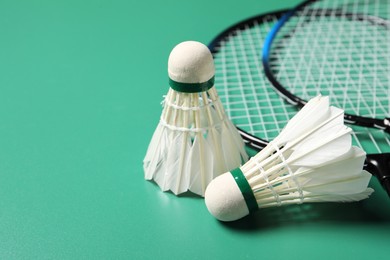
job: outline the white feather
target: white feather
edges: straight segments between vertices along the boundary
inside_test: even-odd
[[[227,168],[225,160],[222,151],[221,133],[219,133],[215,128],[211,128],[213,129],[210,129],[206,138],[206,140],[213,156],[215,158],[213,172],[218,173],[218,175],[226,171]]]
[[[159,124],[156,129],[151,142],[148,148],[147,154],[144,160],[144,165],[145,179],[150,180],[155,176],[162,175],[165,170],[164,165],[166,161],[167,149],[169,144],[168,139],[169,132],[167,128]]]
[[[239,165],[241,164],[241,156],[240,151],[237,147],[236,142],[231,134],[230,130],[226,124],[222,124],[221,139],[222,148],[225,165],[223,172],[229,171],[235,168]]]
[[[316,186],[320,185],[324,183],[331,183],[355,177],[361,174],[365,158],[365,154],[364,151],[357,147],[352,147],[345,157],[339,157],[338,160],[322,166],[314,168],[308,167],[302,167],[296,170],[294,174],[299,184],[306,187]]]
[[[208,184],[213,178],[213,174],[209,174],[214,172],[214,165],[215,160],[210,148],[203,135],[197,135],[194,140],[194,142],[189,155],[188,166],[189,171],[190,175],[189,182],[189,190],[194,193],[203,195]]]
[[[360,193],[365,191],[372,175],[365,171],[360,171],[360,174],[346,179],[341,179],[330,182],[325,182],[314,186],[304,186],[304,190],[307,191],[318,194],[333,194],[331,195],[340,194],[344,195],[349,194]]]
[[[314,127],[319,125],[325,121],[329,116],[329,101],[328,97],[317,96],[309,101],[287,124],[280,134],[275,138],[275,142],[279,145],[283,145],[285,143],[295,139],[306,134]]]
[[[322,139],[318,137],[324,136],[328,136],[333,133],[340,131],[346,128],[344,125],[343,110],[333,107],[329,107],[331,108],[327,108],[328,112],[326,117],[319,123],[312,126],[311,129],[303,133],[299,136],[289,142],[288,146],[295,150],[304,145],[313,141],[315,142],[316,139]],[[303,121],[301,125],[305,124]]]
[[[236,128],[232,123],[230,120],[225,120],[225,124],[226,124],[228,128],[226,131],[225,135],[227,135],[227,133],[230,133],[231,138],[233,138],[234,142],[234,150],[236,150],[239,152],[241,160],[239,163],[240,164],[247,161],[248,160],[248,156],[245,150],[245,145],[242,138],[241,137]]]
[[[163,191],[171,190],[174,194],[178,194],[187,191],[188,184],[187,175],[186,170],[187,170],[186,166],[191,143],[188,137],[188,132],[179,132],[173,140],[171,145],[167,151],[168,151],[166,167],[166,170],[162,184],[156,181],[162,188]]]
[[[312,138],[309,138],[301,142],[299,149],[296,149],[287,160],[290,164],[297,166],[318,166],[324,163],[328,163],[334,160],[343,155],[349,151],[351,146],[351,141],[350,130],[342,125],[343,126],[337,126],[321,133],[320,135],[317,135]]]

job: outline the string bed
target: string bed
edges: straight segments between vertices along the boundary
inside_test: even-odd
[[[360,115],[373,118],[379,118],[390,117],[390,75],[389,71],[390,59],[390,26],[388,12],[390,5],[383,2],[366,0],[364,1],[319,1],[297,13],[284,24],[271,46],[270,62],[273,73],[282,85],[297,96],[305,100],[320,93],[331,96],[333,104],[344,109],[349,114]]]
[[[234,124],[251,134],[269,141],[274,139],[292,116],[296,114],[298,108],[288,103],[282,99],[265,76],[261,61],[262,45],[268,33],[281,16],[271,14],[258,18],[249,20],[220,38],[218,44],[213,47],[216,70],[215,85],[228,116]],[[359,77],[360,73],[346,74],[344,70],[339,68],[339,60],[348,59],[341,51],[332,51],[331,41],[336,39],[326,39],[326,49],[325,55],[313,53],[307,49],[313,39],[303,39],[295,41],[291,52],[285,54],[285,44],[293,39],[286,32],[278,43],[282,48],[278,48],[272,53],[271,60],[280,62],[287,59],[291,60],[290,64],[285,65],[274,62],[272,69],[291,73],[291,76],[286,76],[285,82],[292,82],[291,86],[300,88],[304,99],[309,99],[319,94],[330,95],[331,104],[344,109],[349,113],[357,111],[378,117],[389,117],[390,106],[388,100],[390,96],[389,83],[390,72],[388,68],[389,63],[389,32],[387,28],[384,40],[377,42],[372,38],[368,43],[376,44],[375,47],[382,48],[374,55],[370,49],[362,53],[354,50],[354,57],[357,61],[367,59],[366,63],[358,66],[351,58],[349,62],[358,72],[370,69],[375,65],[375,71],[383,73],[365,81],[372,81],[375,89],[371,92],[363,86],[364,80]],[[380,130],[356,126],[352,126],[353,130],[353,143],[361,147],[368,153],[381,153],[390,151],[390,142],[389,135]],[[326,78],[328,72],[322,73],[317,66],[316,70],[320,76],[319,81],[305,75],[304,70],[313,70],[312,65],[308,59],[313,58],[318,59],[328,59],[335,62],[330,66],[330,74],[334,76],[332,81]],[[331,30],[335,25],[329,21],[329,14],[322,16],[315,15],[316,19],[324,19],[321,31]],[[372,32],[365,31],[363,35],[376,37],[384,31],[383,26],[366,25],[377,28]],[[369,8],[359,5],[348,6],[348,12]],[[376,15],[381,15],[389,13],[387,9],[376,8]],[[335,29],[334,36],[340,33],[341,24]],[[301,21],[307,30],[312,27],[305,21]],[[356,41],[356,37],[339,41]],[[301,54],[304,49],[308,50],[308,56]],[[306,67],[297,71],[297,64]],[[363,97],[372,99],[362,103]],[[360,47],[364,47],[364,42],[360,39]],[[353,87],[343,89],[342,84]],[[371,1],[367,1],[368,6],[374,5]],[[347,29],[353,32],[352,24]],[[349,24],[353,21],[349,20],[344,23]],[[387,67],[380,68],[382,63]],[[361,84],[354,87],[355,82]],[[299,58],[290,58],[294,55]],[[371,57],[367,60],[369,53]],[[341,98],[337,96],[342,93]],[[340,83],[343,78],[344,83]],[[328,87],[329,82],[333,82]]]

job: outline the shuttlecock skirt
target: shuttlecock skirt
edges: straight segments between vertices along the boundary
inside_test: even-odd
[[[212,87],[206,91],[198,93],[188,93],[180,92],[170,89],[163,103],[163,110],[160,121],[153,136],[144,160],[145,179],[155,181],[163,191],[171,190],[174,194],[178,194],[189,191],[203,196],[207,186],[214,178],[223,173],[239,166],[248,159],[243,142],[237,130],[227,117],[214,87]]]

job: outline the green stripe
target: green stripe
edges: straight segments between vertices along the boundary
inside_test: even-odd
[[[169,79],[169,84],[171,88],[179,92],[190,93],[194,93],[203,92],[208,90],[212,87],[214,86],[214,75],[211,79],[205,82],[201,83],[183,83],[175,81],[170,78]]]
[[[231,173],[239,188],[242,193],[249,211],[249,213],[252,213],[258,210],[258,205],[256,199],[252,190],[249,184],[240,168],[237,168],[233,170],[232,169]]]

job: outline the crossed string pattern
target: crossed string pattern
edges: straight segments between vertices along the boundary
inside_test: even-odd
[[[267,34],[280,17],[270,14],[259,20],[254,19],[243,26],[230,32],[215,48],[214,55],[216,69],[215,84],[227,115],[234,124],[251,134],[269,141],[274,139],[291,118],[295,115],[298,109],[282,99],[274,89],[264,74],[261,61],[262,45]],[[296,51],[288,53],[277,50],[273,57],[280,60],[291,59],[289,66],[273,67],[281,71],[291,71],[293,75],[284,79],[297,89],[302,87],[306,94],[304,98],[314,97],[320,93],[331,95],[331,103],[346,110],[350,113],[370,109],[369,115],[388,117],[390,112],[390,78],[389,68],[390,62],[390,33],[379,26],[368,25],[360,31],[354,32],[349,18],[345,30],[351,31],[352,37],[334,42],[337,44],[359,42],[361,49],[369,44],[373,46],[362,53],[355,50],[354,55],[355,62],[349,57],[336,50],[332,54],[332,43],[330,39],[318,38],[323,39],[329,54],[328,59],[345,59],[350,62],[349,66],[357,70],[381,72],[380,76],[361,78],[359,73],[351,73],[346,75],[345,69],[339,68],[340,61],[330,64],[331,76],[333,75],[333,86],[326,88],[326,75],[320,72],[321,67],[313,70],[313,65],[318,64],[318,60],[326,58],[318,54],[314,55],[309,52],[308,56],[300,56],[300,51],[310,45],[309,39],[293,42]],[[368,153],[377,153],[390,152],[390,137],[381,130],[352,126],[353,143],[361,147]],[[371,15],[375,15],[389,19],[390,5],[385,2],[361,0],[348,2],[345,8],[350,12],[354,11],[363,13],[367,9],[372,9]],[[310,77],[304,75],[296,76],[296,69],[298,65],[318,73],[320,79],[317,81]],[[316,34],[320,34],[322,27],[325,32],[333,29],[336,23],[329,22],[326,17],[316,19],[324,24]],[[376,84],[376,88],[372,91],[364,88],[363,83],[367,86],[366,82]],[[343,29],[341,25],[335,29],[334,36],[341,34]],[[358,37],[358,32],[367,38],[366,42]],[[348,90],[344,89],[340,83],[343,78]],[[372,97],[371,101],[362,102],[365,97]],[[285,47],[286,41],[290,39],[280,42],[280,47]],[[333,9],[339,2],[331,1]],[[357,65],[356,61],[367,61],[361,65]],[[335,98],[339,93],[343,94],[341,99]],[[316,82],[323,87],[315,89]],[[355,83],[359,83],[356,88],[352,87]],[[377,53],[369,56],[375,49]],[[387,4],[383,8],[382,3]],[[378,38],[381,34],[384,38]],[[306,30],[310,29],[308,25]]]
[[[345,1],[335,1],[320,1],[310,6],[291,18],[282,28],[274,42],[271,54],[271,67],[282,85],[298,96],[306,100],[320,92],[324,95],[332,96],[332,104],[345,109],[347,113],[361,115],[374,118],[390,116],[390,95],[389,52],[390,22],[385,20],[390,16],[386,13],[390,5],[371,0]]]

